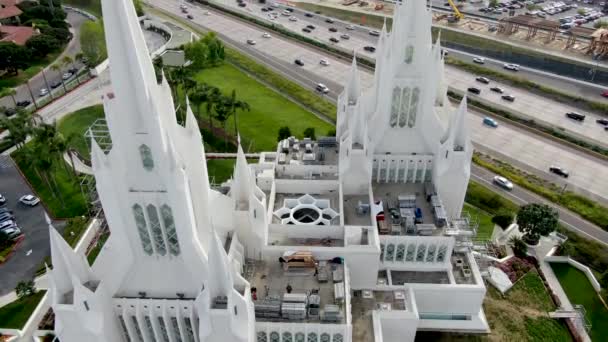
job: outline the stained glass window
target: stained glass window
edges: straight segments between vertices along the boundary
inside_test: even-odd
[[[154,161],[152,157],[152,155],[151,150],[147,145],[144,144],[140,145],[139,150],[142,161],[143,166],[145,170],[151,171],[154,167]]]
[[[141,206],[135,203],[132,208],[133,213],[142,245],[144,252],[149,255],[152,255],[153,249],[151,240],[150,235],[148,231],[146,222],[143,210]]]
[[[157,210],[155,206],[150,204],[146,208],[153,238],[156,251],[159,255],[166,255],[166,247],[161,226]]]
[[[166,232],[167,241],[169,245],[169,251],[172,255],[176,256],[180,254],[180,247],[175,225],[174,219],[172,214],[172,210],[169,206],[165,204],[165,205],[161,206],[161,214],[163,222]]]

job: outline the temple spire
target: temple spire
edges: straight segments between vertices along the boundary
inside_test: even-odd
[[[249,202],[249,196],[251,195],[253,182],[251,178],[251,172],[247,162],[246,157],[242,148],[240,139],[240,135],[238,135],[238,145],[236,165],[235,165],[233,181],[231,189],[231,193],[238,207],[236,208],[246,206]]]
[[[346,91],[349,106],[350,105],[355,104],[357,101],[360,94],[360,80],[358,72],[357,64],[356,53],[353,53],[353,57],[351,65],[350,74],[347,82]]]
[[[467,98],[465,94],[457,110],[454,114],[455,115],[454,119],[452,123],[453,127],[450,128],[452,133],[452,139],[454,150],[463,150],[468,144],[470,140],[469,133],[467,118],[468,109],[467,104]]]
[[[226,252],[215,230],[212,230],[208,256],[209,270],[208,286],[210,293],[211,301],[218,296],[227,296],[231,293],[234,286],[233,273],[233,268],[231,265]]]

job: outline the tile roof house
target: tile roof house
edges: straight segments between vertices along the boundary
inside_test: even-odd
[[[9,24],[15,20],[15,18],[22,14],[22,12],[16,5],[18,0],[0,0],[0,24]]]
[[[24,45],[31,37],[37,33],[36,30],[31,27],[23,26],[0,26],[0,42],[12,42],[18,45]]]

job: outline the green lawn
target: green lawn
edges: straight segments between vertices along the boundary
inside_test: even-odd
[[[56,161],[52,167],[50,172],[57,185],[59,196],[55,196],[51,190],[38,174],[30,161],[21,157],[20,151],[15,151],[11,155],[28,181],[50,212],[51,215],[56,218],[69,218],[82,215],[86,213],[86,203],[79,184],[79,179],[74,177],[67,163],[63,166]]]
[[[0,328],[15,329],[21,329],[28,319],[44,295],[46,291],[40,290],[32,295],[8,304],[0,308]]]
[[[8,88],[13,88],[25,83],[26,80],[28,80],[37,74],[45,67],[55,61],[62,51],[63,51],[64,47],[62,47],[55,52],[51,53],[44,58],[35,61],[26,69],[21,71],[16,75],[7,75],[0,77],[0,89],[7,87]],[[18,102],[21,99],[17,99]]]
[[[479,223],[476,240],[481,241],[485,241],[490,240],[494,228],[494,224],[492,221],[492,216],[488,213],[474,206],[464,202],[463,210],[469,213],[472,219],[476,218]]]
[[[101,8],[101,0],[62,0],[63,4],[79,8],[88,12],[100,18],[102,17]]]
[[[593,341],[606,341],[605,338],[608,337],[608,309],[606,309],[584,273],[566,263],[552,263],[551,267],[559,280],[561,285],[572,304],[579,304],[583,305],[586,311],[586,317],[592,326],[590,334]]]
[[[91,267],[94,263],[105,243],[110,236],[110,232],[111,231],[107,230],[103,232],[96,244],[90,251],[88,255],[87,254],[87,259]]]
[[[219,184],[231,178],[236,160],[237,159],[208,159],[207,161],[208,173],[210,181],[212,181],[216,184]]]
[[[67,138],[72,136],[70,146],[78,151],[79,154],[88,159],[90,159],[90,152],[88,144],[84,135],[87,130],[93,123],[96,120],[104,117],[103,105],[94,105],[96,106],[87,107],[67,115],[59,121],[57,126],[60,133]]]
[[[488,287],[488,291],[484,303],[484,310],[492,331],[489,336],[483,338],[483,340],[500,341],[573,341],[566,326],[559,321],[549,318],[547,313],[556,309],[546,288],[537,272],[533,270],[520,279],[504,296],[492,287]]]
[[[238,112],[239,131],[245,142],[253,141],[253,150],[258,151],[274,150],[276,146],[278,129],[283,126],[289,126],[294,135],[301,137],[305,127],[315,127],[317,136],[325,135],[329,130],[333,129],[333,125],[321,120],[306,110],[248,76],[231,65],[226,64],[219,67],[204,70],[195,77],[200,82],[205,82],[219,88],[228,96],[234,88],[238,98],[245,101],[251,106],[251,112]],[[227,132],[234,134],[234,122],[231,116],[227,123]]]

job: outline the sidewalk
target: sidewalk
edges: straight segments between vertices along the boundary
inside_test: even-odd
[[[35,287],[38,290],[42,289],[44,290],[48,289],[49,286],[47,276],[48,275],[44,274],[34,279]],[[0,307],[2,307],[18,299],[18,298],[15,291],[13,291],[3,296],[0,296]]]

